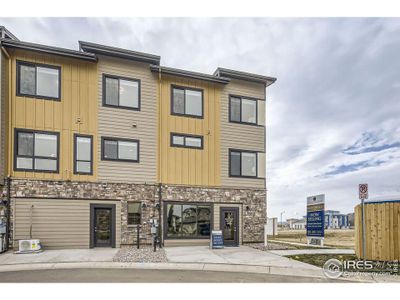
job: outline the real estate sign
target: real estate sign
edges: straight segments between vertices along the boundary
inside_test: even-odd
[[[324,225],[325,219],[324,215],[325,207],[325,194],[307,197],[307,216],[306,233],[309,243],[316,243],[312,240],[317,239],[323,240],[324,236]]]

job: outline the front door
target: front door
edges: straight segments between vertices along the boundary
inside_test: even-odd
[[[113,205],[93,205],[91,208],[91,218],[92,222],[91,227],[91,247],[115,247],[115,225],[114,227],[115,219],[115,209]]]
[[[239,242],[239,221],[238,217],[239,215],[239,208],[221,208],[220,213],[220,227],[222,231],[224,243],[225,246],[238,246]]]

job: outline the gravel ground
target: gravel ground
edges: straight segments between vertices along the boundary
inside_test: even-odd
[[[136,262],[147,263],[164,262],[168,262],[164,249],[158,249],[154,252],[152,247],[144,246],[139,249],[132,247],[121,248],[114,257],[113,260],[115,262]]]
[[[263,251],[274,250],[289,250],[294,248],[289,245],[280,244],[276,243],[268,242],[268,244],[266,248],[263,243],[250,243],[246,245],[255,249]]]

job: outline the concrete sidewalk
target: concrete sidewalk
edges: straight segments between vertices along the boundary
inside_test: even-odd
[[[354,250],[352,249],[300,249],[296,250],[273,250],[269,251],[270,253],[282,256],[298,255],[307,254],[355,254]]]
[[[183,247],[165,248],[168,263],[130,263],[112,262],[113,258],[119,249],[79,249],[57,250],[47,250],[38,254],[15,254],[11,252],[0,255],[0,272],[7,272],[27,270],[70,269],[102,269],[107,268],[122,269],[126,268],[133,269],[176,270],[185,270],[231,272],[253,273],[277,275],[296,276],[319,278],[326,278],[321,268],[294,260],[266,251],[261,251],[245,246],[220,249],[210,249],[204,245],[194,247]],[[396,282],[398,277],[381,278],[365,277],[358,277],[340,278],[345,281],[376,282]]]
[[[0,265],[30,264],[37,263],[56,263],[79,262],[112,262],[113,258],[120,249],[112,248],[97,248],[95,249],[73,249],[51,250],[46,250],[40,253],[28,254],[16,254],[11,251],[9,251],[0,255]]]
[[[292,268],[295,269],[316,270],[320,271],[320,268],[275,254],[270,251],[261,251],[247,246],[235,247],[227,247],[223,249],[211,249],[207,246],[195,246],[191,247],[176,247],[164,248],[169,262],[184,263],[210,263],[223,264],[246,265],[250,265],[276,267]]]

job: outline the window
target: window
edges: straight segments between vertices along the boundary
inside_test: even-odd
[[[17,129],[15,132],[15,151],[14,168],[15,170],[26,171],[51,172],[58,172],[58,150],[59,146],[58,142],[59,134],[55,133],[38,131],[24,130]]]
[[[128,202],[128,225],[140,225],[141,223],[141,203],[137,202]]]
[[[103,75],[103,105],[108,106],[124,108],[136,110],[140,110],[140,81],[135,79],[126,78],[107,75]]]
[[[166,238],[209,238],[211,229],[211,205],[203,204],[181,203],[183,204],[168,203],[166,213],[167,214],[166,219],[167,224],[166,229]]]
[[[74,174],[86,174],[90,175],[94,173],[92,169],[93,165],[93,149],[92,145],[93,137],[86,135],[80,135],[74,134]]]
[[[134,162],[139,162],[139,141],[137,140],[120,139],[112,138],[108,138],[104,137],[102,140],[102,160],[116,160]]]
[[[229,154],[229,161],[230,159],[229,166],[230,166],[229,171],[229,175],[232,177],[257,177],[257,152],[251,151],[234,150],[230,149]]]
[[[203,149],[203,138],[202,136],[188,135],[179,134],[175,133],[171,133],[171,146],[174,147],[181,147],[188,148]]]
[[[56,100],[60,100],[60,84],[61,68],[57,66],[53,66],[17,61],[17,96],[24,96],[33,97]]]
[[[231,122],[250,124],[257,124],[257,100],[233,96],[230,96],[230,112],[229,116]]]
[[[185,88],[181,87],[176,87],[172,86],[172,97],[171,114],[176,115],[180,115],[201,118],[203,117],[203,90]]]

